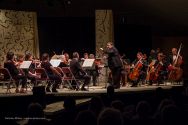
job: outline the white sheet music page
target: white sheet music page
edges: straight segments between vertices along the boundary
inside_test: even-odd
[[[21,69],[28,69],[30,66],[32,62],[33,61],[23,61],[21,65],[20,66]]]
[[[85,59],[83,64],[82,67],[92,67],[95,59]]]
[[[62,60],[55,59],[51,59],[50,62],[53,67],[58,67],[61,61]]]

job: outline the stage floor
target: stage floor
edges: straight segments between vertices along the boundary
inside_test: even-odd
[[[52,94],[56,96],[91,96],[99,94],[106,94],[107,92],[105,86],[89,86],[89,90],[87,91],[80,91],[72,90],[65,88],[61,89],[57,89],[59,93],[47,92],[46,95],[50,95]],[[115,92],[118,93],[130,93],[146,91],[151,91],[155,90],[155,89],[160,87],[164,89],[170,89],[174,87],[179,87],[184,85],[182,83],[178,84],[165,83],[167,84],[159,85],[155,85],[155,84],[151,86],[146,85],[142,85],[137,87],[129,87],[131,86],[122,87],[119,89],[115,89]],[[28,88],[27,93],[15,93],[15,88],[11,88],[11,93],[6,93],[7,90],[4,88],[0,87],[0,97],[13,96],[28,96],[33,95],[31,88]]]

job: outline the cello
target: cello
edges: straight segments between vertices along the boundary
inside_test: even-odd
[[[129,75],[129,79],[134,81],[137,80],[140,74],[140,72],[139,74],[140,70],[143,66],[143,62],[142,61],[143,57],[142,56],[136,64],[132,71],[131,71]]]
[[[180,52],[182,48],[182,43],[181,43],[176,57],[174,61],[173,62],[172,67],[173,65],[173,68],[170,72],[168,78],[168,80],[173,81],[178,81],[182,80],[183,71],[180,66],[181,66],[181,65],[183,61],[182,62],[182,57],[180,56]]]

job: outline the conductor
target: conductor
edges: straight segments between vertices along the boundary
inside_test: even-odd
[[[106,55],[107,53],[108,65],[109,69],[111,70],[112,76],[112,81],[111,85],[116,89],[120,88],[121,72],[123,66],[121,61],[119,53],[116,47],[115,48],[112,42],[108,42],[107,45],[106,50],[103,50],[103,48],[100,48],[100,51],[101,49]]]

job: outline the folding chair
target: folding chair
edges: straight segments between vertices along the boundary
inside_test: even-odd
[[[60,88],[63,88],[65,84],[63,80],[63,74],[64,76],[62,69],[59,67],[53,67],[61,74],[61,78],[62,80],[61,85],[62,87]],[[70,89],[71,88],[73,87],[69,85]],[[68,84],[69,84],[69,83],[68,82]]]
[[[35,70],[36,74],[38,77],[36,80],[36,84],[39,82],[41,82],[43,86],[46,86],[48,84],[46,83],[50,81],[50,80],[45,69],[43,68],[36,68]]]
[[[3,85],[2,87],[3,89],[6,83],[7,85],[7,89],[6,93],[11,93],[10,89],[11,89],[10,85],[11,87],[11,83],[15,83],[15,81],[11,75],[8,69],[6,68],[0,68],[0,77],[1,75],[0,79],[0,83],[4,84]]]
[[[80,88],[79,82],[78,79],[76,79],[70,68],[71,67],[63,67],[61,68],[63,73],[63,77],[62,81],[64,82],[68,82],[69,86],[72,88],[73,88],[72,83],[75,82],[76,84],[76,90],[79,90]]]

